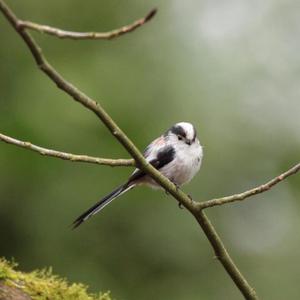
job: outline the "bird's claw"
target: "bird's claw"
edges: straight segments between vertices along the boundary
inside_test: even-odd
[[[176,193],[177,192],[180,190],[180,186],[177,184],[173,182],[171,182],[175,185],[176,189]],[[180,202],[178,202],[178,207],[181,209],[183,209],[183,204]],[[165,191],[166,195],[169,195],[170,194],[166,189]],[[192,200],[191,196],[188,195],[191,200]]]

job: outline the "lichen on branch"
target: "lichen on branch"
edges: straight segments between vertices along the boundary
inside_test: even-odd
[[[53,274],[51,268],[42,270],[37,270],[27,273],[16,270],[17,264],[13,262],[9,262],[3,258],[0,258],[0,300],[6,300],[10,299],[15,300],[39,300],[43,299],[60,300],[112,300],[108,292],[104,293],[94,294],[88,292],[88,287],[80,283],[70,283],[65,279]]]

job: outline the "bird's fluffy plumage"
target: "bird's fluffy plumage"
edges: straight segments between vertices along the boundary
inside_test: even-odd
[[[194,127],[191,123],[181,122],[174,125],[169,129],[163,135],[156,139],[148,146],[144,152],[145,159],[161,172],[165,176],[171,181],[178,186],[180,186],[190,181],[200,169],[203,153],[202,148],[198,139],[196,131]],[[135,169],[128,181],[103,198],[93,206],[77,218],[73,224],[75,228],[102,209],[113,200],[134,187],[138,185],[148,185],[152,187],[160,187],[155,181],[141,170]]]

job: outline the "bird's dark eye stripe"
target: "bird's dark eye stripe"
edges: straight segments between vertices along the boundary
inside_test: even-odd
[[[174,126],[170,128],[170,132],[174,133],[175,135],[180,136],[184,138],[186,137],[186,133],[184,129],[180,126]]]

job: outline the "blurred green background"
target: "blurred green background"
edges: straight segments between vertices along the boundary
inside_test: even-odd
[[[237,0],[221,1],[164,1],[112,0],[90,1],[68,0],[47,2],[35,0],[22,1],[10,0],[9,4],[21,18],[72,30],[85,31],[105,31],[119,27],[145,15],[151,8],[158,7],[159,13],[150,23],[133,33],[112,41],[70,41],[33,33],[51,63],[69,80],[93,98],[99,101],[141,150],[153,139],[175,122],[188,120],[196,125],[205,154],[201,172],[184,190],[200,200],[236,193],[265,182],[299,161],[300,135],[300,59],[300,33],[299,2],[283,0],[255,1]],[[117,300],[158,299],[242,299],[241,295],[213,255],[211,247],[193,218],[184,210],[178,209],[177,202],[165,193],[148,189],[137,189],[125,195],[77,230],[71,231],[69,225],[78,215],[124,180],[131,173],[131,168],[116,168],[68,162],[46,157],[9,145],[0,143],[0,256],[16,259],[24,270],[53,266],[54,272],[73,280],[89,284],[92,291],[109,290]],[[116,158],[128,156],[97,118],[55,87],[53,83],[37,69],[24,43],[1,15],[0,20],[0,129],[2,133],[46,147],[69,152]],[[237,264],[262,299],[295,299],[299,297],[300,259],[300,175],[290,178],[270,191],[244,202],[211,209],[208,213]]]

